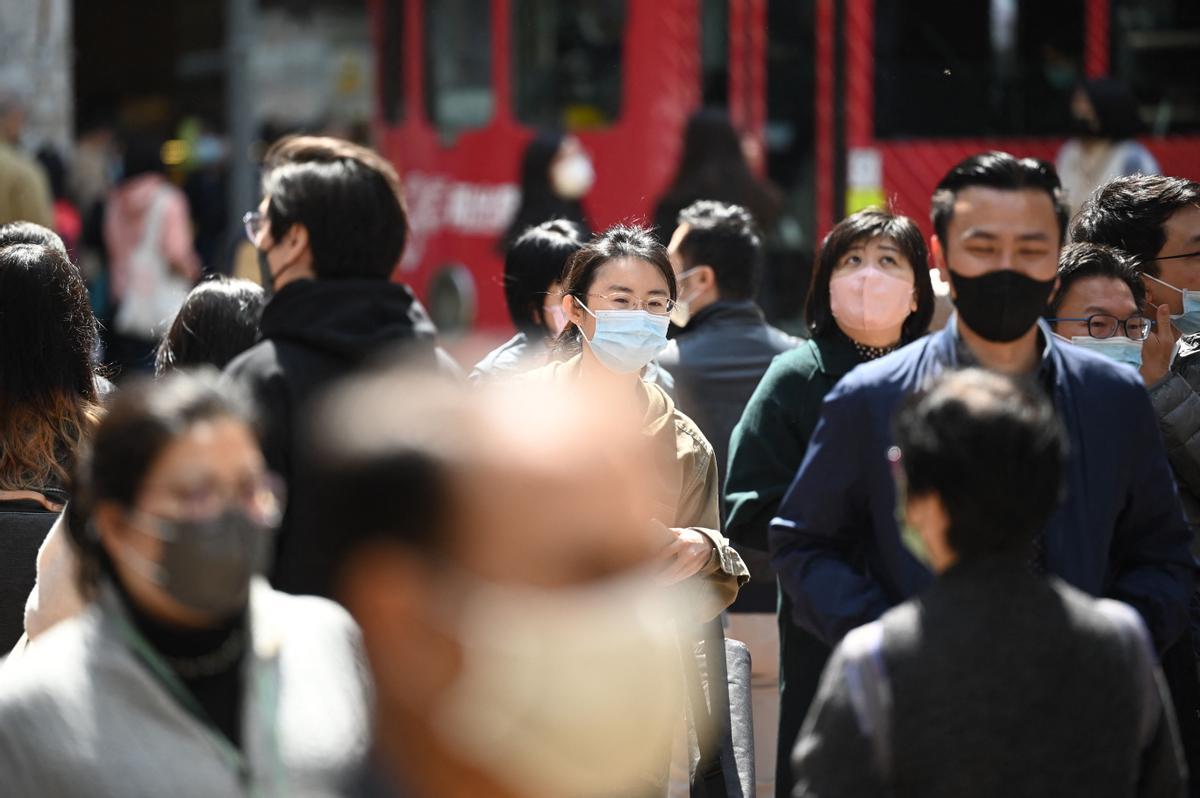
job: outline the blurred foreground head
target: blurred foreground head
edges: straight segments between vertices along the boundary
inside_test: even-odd
[[[344,530],[330,557],[341,566],[338,595],[360,624],[377,686],[377,750],[381,765],[418,795],[574,796],[632,794],[652,780],[668,756],[672,721],[678,721],[678,653],[666,599],[641,568],[662,544],[646,529],[652,480],[637,419],[622,417],[619,403],[538,385],[496,386],[474,391],[429,377],[390,374],[349,382],[318,407],[314,433],[325,528]]]
[[[1064,435],[1051,402],[1029,382],[977,368],[948,372],[934,380],[926,390],[908,399],[895,418],[896,447],[890,457],[901,466],[897,474],[908,528],[904,530],[905,543],[916,556],[939,573],[958,561],[1000,556],[1029,560],[1034,543],[1060,500],[1065,453]]]

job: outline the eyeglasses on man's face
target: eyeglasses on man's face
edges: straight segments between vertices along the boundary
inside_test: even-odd
[[[258,239],[264,226],[267,221],[267,217],[261,212],[257,210],[245,212],[242,218],[245,234],[250,243],[257,245]]]
[[[1052,323],[1063,322],[1081,322],[1086,323],[1089,337],[1104,339],[1116,336],[1121,330],[1127,338],[1137,341],[1143,341],[1147,339],[1152,331],[1154,323],[1150,318],[1140,314],[1134,314],[1125,319],[1119,319],[1115,316],[1108,314],[1094,314],[1084,318],[1055,318],[1047,320]]]

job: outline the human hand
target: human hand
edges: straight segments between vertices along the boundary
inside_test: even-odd
[[[1155,326],[1150,335],[1144,342],[1142,352],[1142,364],[1140,372],[1146,386],[1150,387],[1167,374],[1179,333],[1171,323],[1169,305],[1163,304],[1155,308]]]
[[[700,572],[711,557],[714,545],[707,536],[691,528],[668,528],[659,524],[668,535],[668,542],[657,556],[658,578],[663,584],[671,585],[682,581]]]

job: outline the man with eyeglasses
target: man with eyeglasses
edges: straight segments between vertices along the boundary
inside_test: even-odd
[[[1154,324],[1143,345],[1140,372],[1148,390],[1190,531],[1193,556],[1200,553],[1200,395],[1196,394],[1200,384],[1200,182],[1163,175],[1134,175],[1113,179],[1096,190],[1083,205],[1070,226],[1070,240],[1114,247],[1127,254],[1140,276],[1145,295],[1144,303],[1132,292],[1145,314],[1154,316]],[[1163,668],[1170,686],[1191,773],[1200,772],[1200,688],[1197,684],[1195,650],[1200,639],[1200,592],[1193,594],[1190,637],[1163,654]],[[1069,315],[1060,309],[1057,316]]]
[[[329,537],[340,532],[314,525],[309,456],[295,434],[310,401],[328,385],[384,354],[400,352],[435,369],[444,356],[436,346],[436,329],[408,286],[390,281],[406,242],[408,223],[399,180],[394,168],[374,151],[336,138],[301,136],[280,140],[266,152],[262,188],[264,197],[258,209],[245,215],[246,234],[257,250],[262,282],[269,298],[261,319],[262,340],[226,366],[226,376],[252,394],[263,422],[263,449],[270,468],[286,479],[289,499],[276,542],[275,560],[269,576],[275,588],[292,593],[329,595],[331,588],[326,552]]]
[[[1139,310],[1145,304],[1145,290],[1139,274],[1125,253],[1106,246],[1082,243],[1067,246],[1059,257],[1058,286],[1049,303],[1045,318],[1059,337],[1139,370],[1147,386],[1155,380],[1153,363],[1148,366],[1142,358],[1145,341],[1154,333],[1154,321]]]

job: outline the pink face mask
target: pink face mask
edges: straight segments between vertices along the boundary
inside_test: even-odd
[[[833,277],[830,282],[830,301],[832,315],[847,329],[869,331],[884,331],[900,326],[912,310],[914,283],[910,280],[905,280],[887,273],[873,265],[867,265],[848,273]]]

